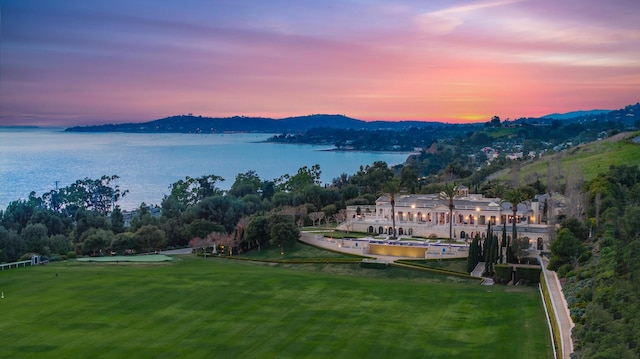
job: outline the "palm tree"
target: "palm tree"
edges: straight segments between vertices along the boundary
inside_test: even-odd
[[[396,232],[395,209],[395,196],[400,190],[400,183],[399,178],[395,177],[385,184],[385,192],[389,195],[390,202],[392,209],[392,238],[395,239],[396,237]]]
[[[452,184],[445,184],[444,189],[439,193],[439,198],[443,200],[448,200],[449,214],[449,241],[452,242],[452,236],[453,210],[455,207],[453,202],[457,195],[458,187],[455,182]]]
[[[516,239],[517,234],[516,223],[517,209],[517,205],[529,199],[528,194],[520,188],[515,188],[517,189],[512,189],[505,192],[504,197],[501,202],[508,202],[511,204],[513,213],[512,232],[512,241]],[[509,242],[507,245],[509,246]]]

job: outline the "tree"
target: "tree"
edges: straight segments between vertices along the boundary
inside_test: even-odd
[[[566,228],[570,230],[579,240],[584,241],[588,240],[589,229],[581,221],[574,217],[572,217],[564,220],[561,224],[561,228]]]
[[[20,237],[14,229],[8,230],[4,227],[0,225],[0,262],[13,262],[18,260],[22,256],[26,249],[25,243]]]
[[[453,220],[454,200],[457,197],[458,187],[455,182],[452,184],[447,183],[439,194],[440,199],[448,201],[449,215],[449,241],[452,241],[453,237],[453,229],[452,231]]]
[[[269,243],[270,239],[269,218],[264,215],[253,215],[250,219],[244,231],[244,240],[249,243],[256,244],[254,245],[260,249],[262,244]]]
[[[471,273],[474,270],[478,263],[478,257],[479,235],[476,235],[473,239],[469,248],[468,256],[467,261],[467,272]]]
[[[512,240],[517,238],[517,230],[516,226],[517,218],[517,209],[518,205],[528,199],[527,193],[519,188],[518,188],[507,191],[505,194],[501,202],[510,202],[513,215],[512,220]]]
[[[137,244],[136,239],[134,234],[130,232],[126,232],[124,233],[120,233],[115,235],[110,244],[109,248],[113,251],[118,253],[125,254],[127,250],[132,250],[136,248]]]
[[[550,270],[557,270],[562,264],[569,264],[576,261],[587,249],[581,241],[567,228],[562,228],[558,233],[556,240],[552,242],[550,247],[552,256],[550,260],[549,267]]]
[[[114,235],[112,231],[103,229],[101,228],[97,229],[92,227],[84,233],[81,241],[82,249],[84,253],[90,253],[94,255],[98,254],[102,249],[106,249],[111,243],[113,241]]]
[[[394,176],[393,171],[389,168],[387,163],[383,161],[377,161],[370,165],[363,167],[361,166],[359,170],[350,180],[352,184],[358,186],[361,195],[367,193],[374,194],[378,194],[382,191],[384,191],[384,185],[390,181]]]
[[[319,226],[320,225],[322,220],[325,219],[325,213],[321,211],[316,211],[318,212],[313,212],[308,214],[309,220],[310,218],[314,227],[316,224],[317,221]]]
[[[37,204],[32,201],[17,200],[10,202],[2,216],[2,226],[9,230],[14,230],[19,233],[27,224],[37,209]]]
[[[39,224],[29,224],[24,228],[20,234],[24,241],[26,245],[26,249],[28,252],[37,253],[45,255],[48,255],[49,250],[46,247],[48,236],[48,231],[46,226],[42,224],[38,223]]]
[[[396,237],[396,232],[395,209],[395,198],[396,194],[400,191],[400,182],[395,176],[391,180],[386,183],[385,188],[385,192],[388,194],[392,210],[392,233],[391,237],[395,239]]]
[[[402,167],[400,178],[400,186],[407,189],[411,193],[416,193],[416,190],[418,182],[418,177],[415,170],[410,165],[406,165]]]
[[[102,213],[88,210],[81,208],[76,211],[74,216],[76,224],[75,229],[75,239],[82,238],[82,237],[86,231],[92,228],[97,229],[105,229],[105,230],[109,228],[107,217]]]
[[[498,238],[491,232],[485,241],[485,273],[483,273],[491,277],[494,273],[494,265],[497,261]]]
[[[124,232],[124,218],[121,210],[119,206],[115,206],[115,207],[110,216],[111,224],[111,230],[116,234],[118,234]]]
[[[306,187],[320,184],[320,177],[321,173],[320,166],[317,164],[309,168],[306,166],[299,168],[297,173],[292,176],[288,175],[284,175],[278,180],[279,184],[279,188],[284,191],[290,192],[294,192]]]
[[[226,233],[225,227],[219,224],[209,220],[199,218],[194,220],[186,226],[185,231],[189,239],[196,238],[205,238],[209,234],[213,232],[221,232]]]
[[[512,242],[511,249],[512,255],[516,258],[519,263],[522,258],[526,257],[529,253],[528,250],[530,246],[529,239],[528,237],[521,237],[516,239]]]
[[[232,185],[228,192],[228,194],[238,198],[241,198],[249,194],[256,194],[261,188],[263,183],[262,181],[255,171],[251,170],[237,175],[235,181]]]
[[[58,212],[43,208],[39,208],[34,211],[28,222],[30,224],[35,224],[39,223],[45,225],[47,228],[49,235],[59,235],[57,234],[69,235],[73,227],[73,222],[70,218]]]
[[[494,116],[491,118],[490,125],[493,127],[500,127],[501,125],[501,121],[499,116]]]
[[[64,235],[60,234],[56,234],[49,237],[46,241],[46,247],[48,247],[51,254],[65,255],[69,252],[73,250],[72,244],[68,237]]]
[[[244,202],[240,199],[229,196],[215,195],[217,196],[210,196],[197,203],[196,205],[190,208],[185,216],[197,219],[202,219],[216,223],[223,226],[228,234],[233,231],[239,219],[245,215],[245,211]]]
[[[105,214],[109,213],[113,208],[117,202],[129,192],[128,190],[121,191],[117,184],[111,184],[116,182],[119,176],[115,175],[109,176],[105,175],[98,179],[94,179],[86,178],[82,180],[78,180],[69,186],[60,189],[54,197],[53,193],[50,198],[56,198],[57,203],[52,203],[51,207],[55,209],[59,208],[72,216],[79,209],[85,209],[99,212]]]
[[[154,225],[146,225],[143,226],[135,232],[134,236],[140,247],[148,251],[162,249],[166,244],[166,238],[164,233],[161,229]]]
[[[503,247],[507,247],[508,243],[507,235],[506,222],[504,224],[503,222],[502,238],[500,246],[500,251],[499,262],[502,263],[503,261],[503,256],[502,249]]]
[[[129,231],[135,232],[141,227],[147,225],[159,225],[160,221],[158,217],[153,215],[152,210],[154,207],[150,206],[143,202],[142,202],[130,221]]]
[[[285,221],[287,222],[281,222],[275,223],[270,226],[270,244],[280,246],[281,248],[281,254],[284,254],[285,248],[296,242],[299,238],[300,234],[299,230],[293,222]]]
[[[222,195],[222,190],[217,187],[216,183],[225,179],[216,175],[206,175],[197,178],[193,178],[188,176],[183,180],[178,181],[169,186],[171,190],[170,196],[184,206],[194,205],[205,198],[216,195]]]

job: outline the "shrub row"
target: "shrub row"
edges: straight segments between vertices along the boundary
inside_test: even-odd
[[[541,271],[541,267],[533,267],[535,268],[527,267],[516,267],[516,277],[519,283],[523,283],[526,285],[538,284],[540,281]]]
[[[513,267],[511,265],[505,264],[498,264],[494,265],[495,276],[498,282],[503,283],[507,283],[511,280]]]
[[[360,262],[360,267],[363,268],[381,269],[385,269],[388,267],[388,263],[385,262],[371,261],[364,260]]]
[[[547,309],[548,319],[551,324],[554,343],[553,343],[556,349],[557,358],[563,358],[560,332],[559,329],[554,308],[549,294],[547,285],[546,280],[543,274],[541,272],[539,282],[540,280],[540,286],[543,296],[544,304]]]
[[[460,277],[476,279],[481,280],[481,278],[473,277],[468,273],[464,272],[460,272],[426,266],[413,263],[409,260],[398,260],[391,264],[403,267],[422,270],[434,272],[443,274],[459,276]]]

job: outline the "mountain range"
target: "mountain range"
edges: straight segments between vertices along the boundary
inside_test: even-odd
[[[77,126],[64,129],[68,132],[118,132],[141,133],[214,133],[237,132],[278,133],[301,133],[313,128],[325,128],[367,130],[403,130],[411,128],[423,129],[428,128],[433,129],[451,126],[463,126],[470,131],[484,125],[482,123],[460,124],[452,124],[440,122],[414,121],[364,121],[337,114],[317,114],[276,119],[271,118],[238,116],[219,118],[196,116],[189,114],[172,116],[148,122],[138,123],[109,124],[86,126]],[[631,125],[640,118],[640,103],[617,110],[600,110],[578,111],[561,114],[552,114],[538,118],[522,118],[512,122],[516,123],[527,122],[545,124],[557,119],[564,122],[592,120],[613,121],[619,121]]]
[[[438,122],[406,121],[395,122],[391,121],[366,121],[355,119],[343,115],[315,114],[313,115],[291,117],[280,119],[238,116],[222,118],[216,118],[188,115],[178,115],[143,123],[110,124],[87,126],[79,126],[68,128],[64,131],[71,132],[123,132],[196,133],[247,132],[278,133],[290,133],[303,132],[313,128],[362,129],[370,130],[381,129],[399,130],[413,127],[422,128],[429,128],[441,126],[449,126],[450,124]]]

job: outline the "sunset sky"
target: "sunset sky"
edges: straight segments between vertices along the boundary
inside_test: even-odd
[[[488,121],[494,114],[504,118],[536,117],[551,113],[595,109],[617,109],[640,101],[640,2],[636,0],[541,0],[437,1],[327,0],[318,1],[246,0],[211,1],[207,0],[160,1],[128,0],[93,1],[79,0],[0,0],[0,125],[65,125],[148,121],[172,115],[189,113],[215,117],[241,115],[279,118],[317,113],[341,114],[364,120]]]

